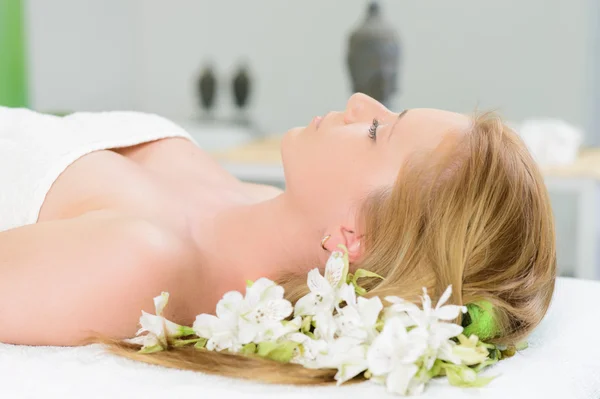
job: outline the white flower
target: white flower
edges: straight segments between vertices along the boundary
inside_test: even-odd
[[[411,381],[419,369],[414,363],[425,353],[427,346],[427,332],[421,328],[413,328],[408,332],[400,318],[392,318],[387,320],[382,332],[375,339],[369,349],[367,355],[368,367],[375,380],[384,382],[389,392],[397,393],[404,395],[408,393],[410,387],[412,391],[419,391],[419,383]]]
[[[432,308],[431,300],[427,293],[426,288],[423,288],[422,304],[423,310],[419,309],[419,307],[400,298],[391,296],[384,299],[394,304],[390,307],[391,312],[401,313],[404,312],[406,316],[402,319],[406,328],[413,325],[423,329],[428,333],[428,345],[427,355],[425,361],[425,366],[428,370],[433,366],[435,359],[439,357],[445,360],[453,362],[457,360],[452,351],[453,343],[450,338],[455,337],[461,333],[463,329],[460,325],[448,322],[455,319],[461,312],[465,313],[468,309],[464,306],[450,305],[444,305],[446,301],[450,298],[452,291],[452,286],[448,286],[440,298],[435,308]]]
[[[338,386],[346,381],[351,379],[366,370],[368,366],[367,357],[368,346],[361,343],[361,341],[350,337],[340,337],[332,342],[329,346],[327,354],[317,358],[317,362],[321,368],[336,368],[338,371],[334,377]]]
[[[347,255],[338,251],[333,251],[326,264],[324,276],[320,274],[319,270],[315,268],[308,273],[307,285],[311,292],[301,298],[296,302],[294,315],[298,316],[315,315],[324,312],[332,313],[334,308],[339,302],[338,290],[344,281],[348,271],[348,264]]]
[[[154,297],[155,315],[143,311],[139,323],[141,327],[137,332],[136,337],[125,341],[143,346],[142,350],[152,348],[160,349],[168,347],[167,338],[178,338],[186,335],[190,335],[195,332],[188,327],[179,325],[164,318],[161,314],[169,301],[169,292],[162,292],[160,296]],[[142,335],[144,333],[148,334]]]
[[[371,342],[377,334],[376,325],[378,318],[383,306],[379,297],[375,297],[368,299],[361,297],[356,297],[354,287],[345,283],[340,290],[340,296],[346,302],[346,306],[338,310],[338,313],[335,318],[338,328],[339,335],[356,339],[362,342]]]
[[[292,341],[301,344],[291,362],[301,364],[306,367],[318,368],[318,364],[315,363],[316,359],[327,354],[328,348],[327,342],[323,340],[315,340],[304,334],[300,333],[293,333],[288,336],[288,339]]]
[[[336,320],[332,313],[327,311],[322,311],[313,316],[313,320],[315,324],[314,335],[316,339],[322,339],[328,342],[332,341],[335,337],[338,330]]]
[[[282,287],[277,285],[272,281],[265,278],[261,278],[247,288],[244,313],[240,314],[239,326],[240,332],[240,341],[244,343],[265,341],[271,339],[276,339],[287,332],[287,329],[282,328],[282,321],[292,313],[293,309],[291,303],[283,298],[284,290]],[[301,319],[299,319],[297,331],[300,327]]]
[[[207,314],[198,315],[193,325],[193,329],[197,336],[208,339],[206,345],[206,349],[219,351],[227,349],[236,352],[242,347],[238,337],[238,323],[239,313],[243,305],[244,299],[240,293],[235,291],[232,291],[225,294],[221,300],[217,303],[216,312],[216,316]]]
[[[286,334],[299,330],[302,319],[298,318],[289,323],[281,322],[290,315],[293,309],[291,303],[283,298],[283,288],[277,285],[272,281],[265,278],[261,278],[247,288],[245,299],[238,291],[227,292],[217,305],[216,316],[206,314],[198,315],[193,327],[196,334],[200,337],[208,339],[206,346],[207,350],[222,350],[227,349],[234,352],[239,351],[243,345],[253,342],[257,343],[268,340],[275,340]]]
[[[142,346],[144,350],[150,348],[155,348],[159,350],[163,349],[163,346],[156,335],[152,334],[145,334],[147,335],[142,335],[127,339],[123,340],[127,343],[138,345]],[[166,347],[166,342],[165,345]]]

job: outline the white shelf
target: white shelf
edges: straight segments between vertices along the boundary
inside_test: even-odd
[[[283,168],[281,166],[253,164],[233,163],[227,163],[222,163],[223,167],[233,175],[242,180],[250,181],[260,183],[276,184],[280,186],[285,184]]]
[[[231,123],[216,121],[208,121],[189,119],[173,121],[188,132],[192,136],[199,146],[209,152],[215,151],[219,151],[246,144],[260,137],[257,133],[248,127]]]

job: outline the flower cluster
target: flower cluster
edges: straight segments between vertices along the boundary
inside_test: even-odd
[[[379,297],[365,298],[366,290],[357,283],[361,277],[382,278],[376,274],[360,269],[350,275],[347,251],[342,246],[342,251],[333,252],[326,265],[323,276],[317,268],[309,271],[307,282],[310,292],[293,305],[284,298],[284,289],[265,277],[248,283],[245,296],[238,292],[227,292],[218,303],[215,315],[204,314],[198,315],[192,327],[181,326],[163,318],[162,312],[168,301],[168,292],[155,298],[156,316],[143,312],[140,321],[141,327],[136,337],[126,341],[141,346],[141,352],[150,353],[180,346],[193,345],[200,350],[225,351],[251,356],[259,356],[282,362],[296,363],[308,368],[328,368],[337,370],[335,379],[339,385],[359,375],[386,386],[388,391],[402,395],[420,395],[429,380],[437,376],[445,375],[453,386],[470,387],[486,385],[493,378],[477,376],[480,370],[499,360],[499,350],[492,345],[483,343],[474,335],[467,337],[462,334],[463,327],[451,321],[467,311],[466,307],[445,304],[453,292],[449,286],[434,307],[425,288],[421,307],[395,296],[385,296],[386,308]]]

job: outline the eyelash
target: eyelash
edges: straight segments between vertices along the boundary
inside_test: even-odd
[[[379,125],[379,123],[377,119],[373,119],[373,121],[371,126],[369,129],[369,138],[370,138],[375,141],[376,139],[377,133],[377,129]]]

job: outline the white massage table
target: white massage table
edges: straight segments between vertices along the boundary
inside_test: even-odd
[[[337,387],[302,387],[266,385],[141,364],[107,354],[97,345],[77,348],[29,347],[0,344],[0,398],[145,398],[284,398],[337,399],[360,398],[365,399],[395,397],[386,394],[383,387],[368,382]],[[549,313],[529,339],[530,348],[492,367],[487,374],[500,376],[487,387],[479,389],[461,389],[449,386],[443,379],[430,383],[422,398],[486,398],[536,399],[541,398],[600,399],[600,282],[560,278]]]

